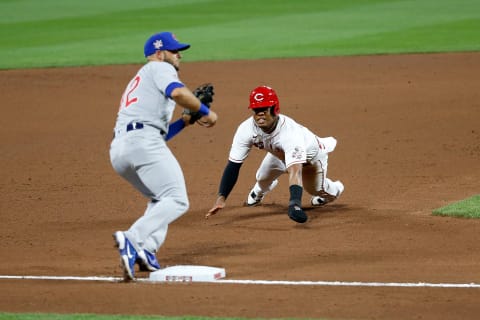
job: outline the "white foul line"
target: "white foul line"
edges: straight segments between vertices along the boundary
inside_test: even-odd
[[[247,284],[277,285],[293,285],[316,286],[347,286],[370,287],[429,287],[452,288],[480,288],[480,284],[471,283],[467,284],[455,283],[423,283],[425,282],[417,283],[397,283],[393,282],[389,283],[379,282],[353,282],[331,281],[292,281],[258,280],[218,280],[214,282],[226,283]]]
[[[379,282],[353,282],[331,281],[287,281],[265,280],[251,280],[219,279],[221,280],[205,281],[204,282],[223,284],[237,284],[270,285],[285,285],[308,286],[344,286],[367,287],[424,287],[447,288],[480,288],[480,284],[472,283],[429,283],[421,282],[417,283]],[[18,276],[0,275],[0,279],[39,280],[65,280],[88,281],[113,282],[122,282],[124,278],[116,277],[92,276],[87,277],[71,276]],[[136,282],[157,283],[164,283],[157,281],[153,281],[147,278],[138,278]]]

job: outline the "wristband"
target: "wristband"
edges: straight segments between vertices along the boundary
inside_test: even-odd
[[[198,111],[201,116],[205,116],[209,114],[210,112],[210,110],[205,104],[201,103],[200,109]]]
[[[297,185],[292,185],[289,187],[290,193],[290,199],[289,206],[294,205],[301,206],[301,201],[303,189],[301,186]]]

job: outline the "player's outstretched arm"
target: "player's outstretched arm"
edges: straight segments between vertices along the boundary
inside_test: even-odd
[[[227,198],[237,181],[242,163],[233,162],[229,160],[224,170],[221,181],[219,189],[218,196],[215,202],[213,207],[208,211],[205,217],[207,218],[211,216],[216,214],[217,212],[225,207]]]

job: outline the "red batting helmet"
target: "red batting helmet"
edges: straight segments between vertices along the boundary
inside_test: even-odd
[[[259,86],[253,90],[250,94],[250,103],[249,108],[252,109],[269,107],[273,107],[272,113],[274,116],[278,114],[280,110],[279,104],[279,100],[275,91],[271,88],[267,86]]]

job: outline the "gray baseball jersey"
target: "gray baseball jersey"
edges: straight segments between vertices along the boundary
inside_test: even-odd
[[[133,122],[140,122],[166,132],[172,117],[175,106],[175,102],[166,96],[166,91],[169,85],[173,83],[181,84],[176,69],[170,64],[165,62],[151,61],[143,66],[128,84],[121,99],[116,128],[122,130],[126,124]]]
[[[114,131],[114,138],[111,144],[110,155],[112,165],[116,172],[125,179],[150,200],[145,213],[124,233],[138,251],[145,249],[155,253],[165,240],[169,224],[187,211],[189,205],[183,173],[178,162],[168,147],[164,138],[176,104],[168,95],[172,88],[183,86],[174,67],[167,62],[150,61],[140,69],[127,86],[122,97]]]

